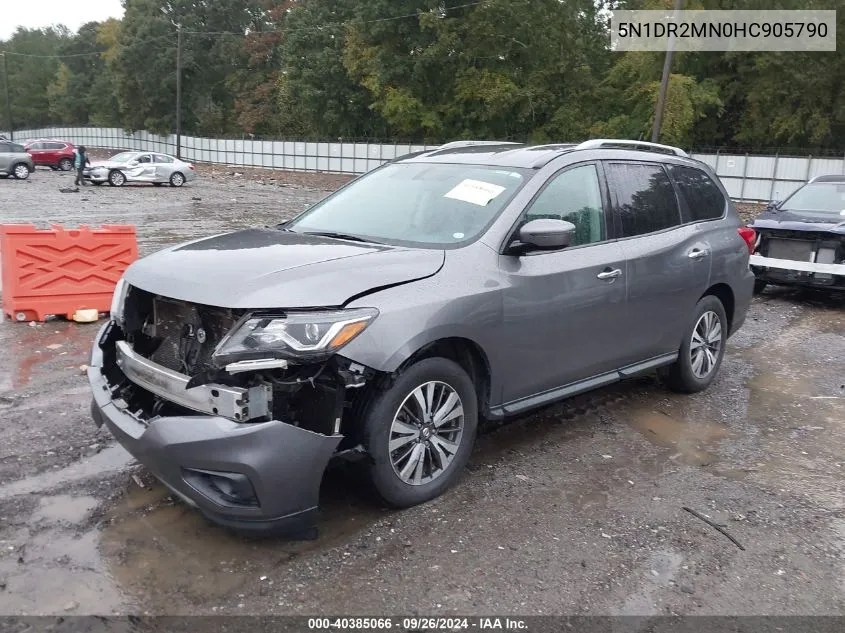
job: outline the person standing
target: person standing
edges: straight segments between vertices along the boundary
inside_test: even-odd
[[[88,157],[86,148],[84,146],[80,146],[74,149],[75,152],[74,165],[77,171],[76,179],[74,184],[77,186],[81,186],[85,185],[83,173],[86,165],[90,165],[90,161]]]

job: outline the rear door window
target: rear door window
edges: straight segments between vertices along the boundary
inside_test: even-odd
[[[623,162],[610,162],[606,164],[612,202],[621,222],[622,237],[631,237],[661,231],[681,224],[680,210],[673,185],[662,165],[647,163]]]
[[[725,196],[709,175],[702,170],[692,167],[677,165],[670,165],[669,172],[676,185],[679,192],[682,204],[682,210],[685,222],[697,222],[721,218],[724,214],[727,202]]]

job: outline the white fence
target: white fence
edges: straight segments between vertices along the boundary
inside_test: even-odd
[[[289,170],[359,174],[375,168],[385,161],[409,153],[434,148],[426,145],[369,143],[363,142],[316,142],[306,141],[218,139],[182,136],[181,154],[185,160],[248,167],[260,167]],[[812,177],[824,174],[845,174],[845,158],[746,155],[748,154],[693,153],[694,157],[710,165],[718,174],[732,198],[744,201],[764,201],[782,199]],[[176,153],[176,135],[160,136],[141,131],[130,134],[119,128],[53,127],[44,129],[16,131],[14,136],[17,141],[39,138],[60,138],[92,148],[125,149]]]

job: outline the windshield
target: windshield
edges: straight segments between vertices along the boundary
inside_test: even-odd
[[[449,246],[475,239],[495,218],[525,181],[523,173],[509,169],[469,165],[420,163],[390,164],[361,178],[316,205],[285,226],[300,233],[324,232],[347,234],[378,242],[434,247]]]
[[[109,161],[114,162],[120,163],[127,162],[136,155],[136,152],[122,152],[110,158]]]
[[[811,183],[799,189],[780,206],[782,210],[809,211],[845,215],[845,183]]]

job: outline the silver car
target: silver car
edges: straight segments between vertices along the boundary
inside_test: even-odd
[[[24,147],[16,143],[4,140],[0,140],[0,178],[5,178],[11,175],[20,180],[26,179],[34,169],[32,157],[25,151]]]
[[[122,186],[129,182],[150,183],[159,186],[166,184],[178,187],[197,178],[194,166],[175,157],[161,153],[126,151],[118,154],[105,161],[94,162],[84,172],[85,179],[96,185],[100,185],[107,182],[110,186]]]

